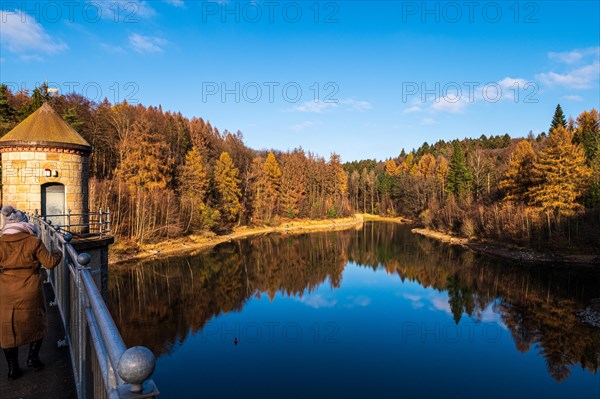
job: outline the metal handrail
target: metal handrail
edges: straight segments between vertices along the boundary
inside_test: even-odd
[[[111,231],[111,215],[110,208],[103,212],[101,207],[97,212],[79,213],[73,213],[68,208],[65,214],[51,214],[39,215],[36,208],[34,216],[42,218],[44,221],[53,226],[62,233],[81,234],[90,234],[86,231],[95,231],[101,237]],[[67,222],[63,224],[54,223],[50,220],[47,220],[53,218],[63,218]],[[81,221],[78,223],[71,223],[71,217]],[[78,227],[84,228],[77,231],[72,229]],[[91,218],[91,216],[98,217],[96,218]]]
[[[49,279],[55,294],[55,303],[59,309],[65,332],[65,339],[59,342],[59,346],[69,346],[78,399],[97,398],[123,399],[132,397],[141,398],[157,397],[159,393],[153,381],[149,378],[155,367],[155,358],[151,351],[144,347],[127,348],[94,281],[91,270],[88,265],[92,259],[88,253],[78,253],[71,243],[72,235],[68,233],[64,235],[41,217],[36,215],[30,220],[39,227],[44,243],[50,251],[60,247],[63,254],[61,264],[53,270],[49,270]],[[91,360],[87,354],[93,352]]]

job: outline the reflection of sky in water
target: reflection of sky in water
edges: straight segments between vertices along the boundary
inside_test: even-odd
[[[477,314],[462,314],[459,324],[455,323],[447,292],[421,286],[418,282],[402,281],[398,275],[349,264],[343,272],[341,287],[334,289],[328,280],[309,292],[290,297],[279,292],[272,300],[266,295],[251,298],[241,311],[228,313],[212,319],[202,331],[190,337],[170,355],[162,356],[158,362],[156,381],[166,397],[220,397],[353,398],[439,397],[492,398],[519,397],[558,398],[600,398],[598,377],[578,367],[573,367],[569,378],[559,384],[547,373],[545,361],[534,345],[526,354],[517,351],[511,334],[494,308],[498,299]],[[200,389],[185,392],[184,386],[195,386],[195,381],[202,382]],[[239,345],[233,345],[234,337],[239,339]]]

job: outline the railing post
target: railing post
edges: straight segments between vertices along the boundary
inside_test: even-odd
[[[71,233],[71,209],[67,209],[67,233]]]
[[[103,216],[102,208],[100,208],[99,211],[99,232],[100,238],[102,238],[103,230],[103,220],[102,216]]]
[[[107,211],[107,220],[106,218],[107,226],[107,232],[110,232],[111,230],[111,221],[110,208],[108,208]]]
[[[59,347],[68,346],[71,339],[69,328],[71,320],[71,291],[69,275],[69,266],[65,256],[64,255],[61,261],[61,266],[57,272],[55,281],[57,282],[56,287],[58,292],[54,292],[61,299],[59,303],[59,310],[62,312],[63,322],[65,329],[65,338],[57,343]],[[63,254],[66,254],[67,246],[70,242],[73,236],[69,233],[64,236],[64,241],[61,247]]]

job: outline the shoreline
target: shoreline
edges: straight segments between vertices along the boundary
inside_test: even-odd
[[[600,255],[595,255],[556,253],[543,253],[530,248],[526,248],[490,240],[484,240],[470,239],[447,233],[425,228],[415,228],[410,231],[419,235],[438,240],[438,241],[452,245],[456,245],[479,252],[512,260],[519,262],[530,263],[558,263],[568,265],[582,265],[593,266],[600,265]]]
[[[323,231],[338,231],[360,226],[365,222],[374,221],[391,222],[403,224],[412,224],[411,220],[401,217],[385,217],[367,214],[356,214],[352,216],[343,218],[316,220],[302,219],[283,222],[278,226],[260,226],[256,227],[240,226],[230,233],[225,235],[193,235],[163,240],[157,243],[140,245],[134,249],[122,249],[115,245],[109,257],[109,267],[118,267],[129,266],[143,260],[150,259],[158,259],[180,255],[194,255],[222,243],[253,236],[275,233],[286,234],[299,234]]]

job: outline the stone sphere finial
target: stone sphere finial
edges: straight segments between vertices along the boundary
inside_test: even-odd
[[[124,352],[119,361],[117,369],[120,376],[125,382],[131,384],[131,392],[141,392],[143,389],[143,382],[147,380],[152,374],[154,371],[156,362],[153,353],[147,348],[141,346],[137,346],[128,349]]]
[[[85,253],[80,253],[77,257],[77,261],[80,265],[85,266],[90,263],[91,259],[92,259],[90,255],[89,254],[84,252]]]

